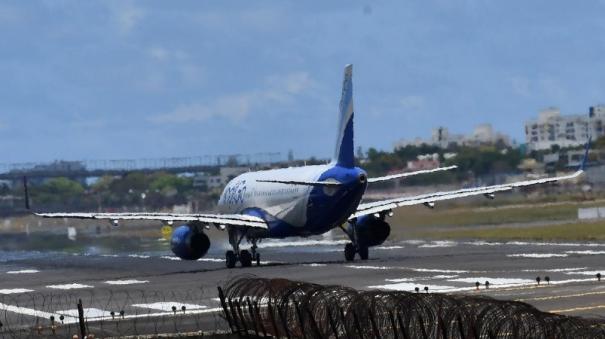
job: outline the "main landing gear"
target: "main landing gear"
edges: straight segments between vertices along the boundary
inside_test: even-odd
[[[353,242],[345,244],[344,253],[346,261],[353,261],[355,257],[355,254],[359,254],[359,256],[361,260],[365,260],[369,259],[369,248],[366,246],[362,246],[358,244],[356,246]]]
[[[359,243],[355,225],[354,222],[356,221],[352,221],[352,223],[347,227],[341,226],[341,228],[349,238],[352,242],[345,244],[344,252],[345,260],[350,262],[354,260],[357,253],[361,260],[369,260],[369,250],[368,246]]]
[[[257,239],[254,238],[250,239],[252,246],[250,251],[246,250],[240,250],[239,246],[246,234],[244,233],[239,234],[234,230],[229,230],[229,241],[233,249],[226,252],[226,267],[230,269],[235,267],[237,262],[239,261],[242,267],[251,267],[254,260],[257,266],[260,266],[260,255],[257,251]]]

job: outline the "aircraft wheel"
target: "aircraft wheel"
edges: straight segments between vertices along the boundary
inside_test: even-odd
[[[260,266],[260,254],[258,253],[256,253],[255,257],[256,265],[259,266]]]
[[[355,248],[353,244],[351,243],[347,243],[345,246],[344,253],[346,261],[353,261],[355,256]]]
[[[226,252],[226,267],[230,269],[235,267],[237,260],[237,259],[233,251],[230,250]]]
[[[369,248],[366,246],[360,246],[358,252],[361,260],[368,260],[369,256]]]
[[[241,251],[240,252],[240,262],[243,268],[244,267],[250,267],[252,264],[252,256],[248,250],[243,250]]]

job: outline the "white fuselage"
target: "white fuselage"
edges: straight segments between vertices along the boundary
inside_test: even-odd
[[[271,215],[286,222],[295,227],[301,227],[305,225],[306,221],[309,196],[313,187],[309,186],[264,182],[260,182],[256,180],[280,180],[315,181],[332,165],[315,165],[302,167],[278,169],[244,173],[231,180],[222,192],[218,205],[221,213],[239,213],[248,208],[261,208]]]

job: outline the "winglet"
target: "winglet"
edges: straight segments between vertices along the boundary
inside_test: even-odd
[[[584,171],[585,170],[588,159],[588,155],[590,148],[591,141],[592,137],[590,136],[586,144],[585,145],[585,150],[583,158],[579,168],[580,171]]]
[[[28,186],[27,178],[28,177],[24,176],[23,177],[24,194],[25,206],[26,210],[30,211],[30,204]]]
[[[354,154],[353,131],[353,115],[354,117],[352,90],[352,65],[345,65],[344,76],[342,87],[342,94],[339,109],[339,119],[336,144],[333,159],[339,166],[348,167],[354,167]]]

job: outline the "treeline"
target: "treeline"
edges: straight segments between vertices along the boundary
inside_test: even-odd
[[[221,189],[209,191],[193,186],[193,179],[163,172],[148,174],[141,172],[131,172],[120,177],[105,176],[89,184],[65,178],[53,178],[37,182],[30,182],[30,195],[33,207],[41,210],[94,211],[118,211],[122,210],[157,211],[172,209],[176,205],[193,204],[194,210],[200,211],[212,209],[219,197]],[[449,183],[517,172],[520,164],[525,158],[533,158],[540,162],[545,154],[566,151],[556,148],[547,151],[533,152],[526,155],[522,148],[514,148],[501,145],[474,147],[452,146],[445,149],[425,144],[420,146],[407,146],[391,152],[381,151],[371,148],[365,153],[358,151],[358,160],[371,177],[386,175],[391,171],[399,172],[406,169],[408,162],[418,160],[419,156],[436,154],[441,166],[458,165],[457,171],[442,172],[438,175],[410,177],[400,182],[405,185],[416,185]],[[1,202],[0,213],[4,214],[23,209],[22,199],[23,191],[22,185],[16,185],[12,188],[2,184],[0,191]],[[298,166],[325,163],[324,161],[313,158],[305,161],[299,161],[289,164]],[[593,149],[605,149],[605,138],[600,138],[593,143]],[[554,170],[564,169],[565,163],[555,164]],[[393,183],[386,183],[375,187],[391,187]]]
[[[74,210],[97,211],[117,211],[125,209],[145,211],[170,209],[176,205],[182,205],[194,202],[196,207],[203,208],[209,208],[209,202],[217,200],[218,196],[217,192],[207,192],[194,187],[192,178],[178,176],[173,174],[162,172],[147,174],[140,172],[131,172],[121,177],[103,176],[89,185],[83,182],[61,177],[48,179],[38,183],[30,181],[29,188],[29,194],[33,208],[48,210]],[[4,194],[10,194],[20,197],[24,196],[22,187],[17,187],[13,190],[4,190]]]

